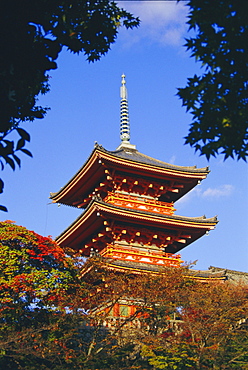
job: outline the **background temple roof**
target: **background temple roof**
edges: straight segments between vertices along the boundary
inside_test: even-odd
[[[208,270],[209,271],[212,273],[219,273],[225,276],[230,281],[235,283],[239,282],[240,283],[248,284],[248,273],[246,272],[244,272],[233,270],[223,268],[213,267],[215,266],[210,266]]]

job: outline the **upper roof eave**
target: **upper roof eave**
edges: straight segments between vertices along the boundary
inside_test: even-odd
[[[101,146],[96,144],[93,150],[88,158],[81,168],[77,172],[58,192],[50,193],[50,198],[55,202],[60,202],[65,194],[69,192],[73,187],[87,172],[97,161],[100,163],[102,159],[114,163],[120,164],[129,167],[133,167],[137,170],[144,172],[153,172],[161,175],[176,176],[187,178],[192,178],[201,180],[205,178],[210,171],[208,167],[198,169],[194,166],[188,167],[172,165],[142,154],[135,149],[122,149],[114,151],[108,151]]]
[[[154,167],[158,167],[162,169],[174,170],[175,171],[192,173],[193,174],[202,173],[207,174],[210,172],[209,167],[199,168],[195,166],[181,166],[170,164],[166,162],[156,159],[139,152],[137,149],[131,148],[127,148],[123,147],[122,149],[118,149],[114,151],[109,151],[102,147],[99,147],[101,151],[109,155],[128,161],[141,163],[143,165]]]

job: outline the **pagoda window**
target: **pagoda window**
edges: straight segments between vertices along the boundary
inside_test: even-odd
[[[119,308],[119,313],[121,317],[128,317],[129,315],[129,307],[126,305],[120,305]]]

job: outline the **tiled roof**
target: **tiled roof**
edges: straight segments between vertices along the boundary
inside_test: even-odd
[[[222,268],[211,266],[210,265],[209,270],[210,272],[219,273],[217,272],[221,273],[226,276],[229,281],[238,283],[243,283],[248,284],[248,272],[244,272],[238,271]]]
[[[161,271],[161,267],[154,265],[140,262],[126,261],[114,259],[107,259],[106,263],[111,267],[111,266],[115,268],[126,269],[131,270],[132,272],[135,270],[140,271],[155,272],[159,272]]]
[[[209,172],[209,168],[208,167],[200,168],[199,169],[195,166],[180,166],[167,163],[160,160],[155,159],[151,157],[139,152],[137,149],[123,148],[113,151],[108,151],[101,146],[98,146],[99,149],[104,152],[115,156],[116,157],[137,162],[154,166],[159,167],[188,172],[188,171],[197,173],[200,172]]]
[[[126,171],[132,169],[132,173],[136,173],[140,176],[159,176],[163,180],[167,176],[174,176],[179,178],[185,185],[184,189],[177,193],[173,193],[171,196],[172,201],[176,201],[195,186],[196,186],[197,182],[205,179],[209,172],[209,167],[200,168],[196,168],[196,166],[178,166],[161,161],[140,153],[137,149],[123,147],[114,151],[108,151],[101,146],[96,144],[94,149],[84,164],[70,180],[57,192],[50,192],[50,199],[52,199],[56,202],[69,205],[77,198],[79,191],[89,192],[86,182],[89,183],[89,179],[96,183],[102,175],[103,177],[103,166],[101,166],[102,161],[108,163],[110,167],[118,165]],[[95,185],[90,183],[89,187]]]
[[[129,270],[133,273],[148,272],[161,273],[166,267],[139,262],[127,261],[111,259],[106,259],[106,261],[107,265],[111,268],[123,270]],[[189,268],[188,272],[188,276],[194,278],[201,280],[210,279],[225,280],[227,279],[225,275],[221,272],[213,272],[208,270],[204,271],[198,270],[190,270]]]
[[[150,216],[156,216],[167,219],[172,219],[182,221],[196,222],[205,223],[218,223],[217,216],[215,216],[207,219],[205,215],[201,216],[195,217],[182,216],[173,214],[174,215],[169,215],[151,212],[145,210],[133,209],[130,208],[117,206],[103,201],[98,198],[97,201],[98,202],[104,205],[109,206],[112,208],[121,210],[125,211],[129,211],[133,213],[142,214],[146,214]],[[91,203],[97,200],[93,199],[89,205],[89,208]],[[79,218],[81,217],[80,215]]]
[[[62,234],[58,235],[56,239],[57,239],[68,230],[82,218],[87,211],[89,209],[95,204],[101,204],[105,206],[107,206],[111,209],[114,209],[119,210],[124,212],[126,211],[130,212],[134,214],[143,214],[141,215],[147,214],[147,216],[153,216],[159,218],[166,219],[164,220],[169,219],[181,221],[203,223],[203,224],[210,223],[218,223],[217,217],[215,216],[210,218],[206,218],[205,216],[196,217],[192,217],[176,215],[169,215],[150,212],[144,210],[140,210],[128,208],[117,206],[113,204],[107,203],[98,198],[96,199],[92,199],[92,200],[84,211],[65,229]]]

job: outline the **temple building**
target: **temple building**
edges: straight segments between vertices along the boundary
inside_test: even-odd
[[[79,217],[55,239],[62,248],[72,248],[84,257],[99,256],[104,262],[104,267],[118,273],[141,274],[147,273],[158,274],[166,267],[179,267],[182,262],[179,252],[183,249],[215,228],[218,222],[216,217],[186,217],[175,214],[175,203],[208,176],[209,167],[199,168],[192,166],[176,166],[150,157],[138,151],[135,145],[130,143],[130,130],[126,82],[123,74],[120,92],[121,99],[120,106],[120,134],[121,142],[117,149],[113,151],[107,150],[100,145],[96,144],[90,156],[76,174],[56,193],[51,193],[51,198],[53,202],[78,208],[83,210]],[[191,277],[201,281],[232,280],[239,279],[238,275],[222,269],[212,267],[205,271],[188,270]],[[112,318],[129,317],[136,308],[134,302],[130,302],[129,297],[124,297],[111,308]]]
[[[121,99],[120,106],[120,134],[121,142],[117,149],[113,151],[107,150],[100,145],[96,144],[90,156],[76,174],[56,193],[51,193],[52,202],[82,209],[83,213],[56,238],[57,243],[63,248],[72,248],[84,257],[98,256],[104,263],[104,269],[111,270],[118,274],[125,272],[130,276],[147,273],[158,274],[162,273],[166,267],[179,267],[182,263],[180,251],[215,228],[218,222],[216,217],[186,217],[175,214],[175,203],[208,176],[209,167],[199,168],[173,165],[150,157],[138,151],[135,145],[130,143],[130,130],[126,82],[123,74],[120,92]],[[111,307],[108,302],[95,308],[97,315],[104,313],[105,317],[104,327],[115,328],[116,323],[131,317],[139,308],[140,302],[126,296],[121,298]],[[226,280],[248,282],[248,274],[214,267],[210,267],[207,271],[199,271],[188,269],[187,275],[204,283],[211,281],[222,281]],[[140,326],[140,320],[136,318],[128,323],[132,328]],[[87,279],[88,269],[81,273]],[[168,320],[174,325],[174,320]]]
[[[172,165],[150,157],[138,151],[135,145],[130,144],[130,129],[126,83],[124,74],[121,83],[120,132],[121,143],[115,151],[109,151],[97,144],[86,162],[61,190],[50,195],[53,202],[83,209],[83,213],[55,240],[62,247],[69,247],[80,252],[82,256],[88,257],[94,253],[98,253],[108,261],[109,268],[121,270],[131,270],[133,274],[143,271],[156,271],[165,266],[179,266],[182,261],[178,252],[216,227],[217,221],[216,217],[186,217],[175,215],[174,203],[182,197],[206,178],[209,172],[208,167],[201,168]]]

